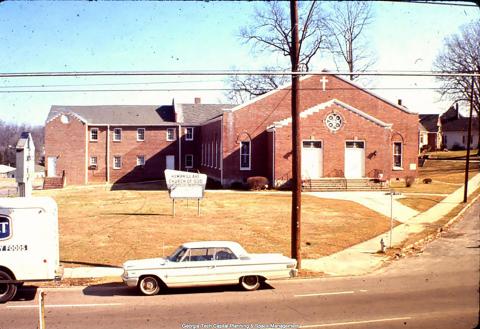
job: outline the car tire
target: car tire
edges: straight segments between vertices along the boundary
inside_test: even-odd
[[[152,276],[146,276],[141,278],[138,284],[138,288],[142,294],[148,296],[152,296],[158,294],[160,291],[160,283],[158,279],[156,277]]]
[[[245,276],[241,278],[240,283],[243,289],[247,290],[248,291],[252,291],[256,290],[260,287],[261,283],[260,278],[257,276]]]
[[[0,283],[0,303],[4,303],[12,299],[15,295],[17,291],[17,287],[16,284],[10,283]],[[5,272],[0,270],[0,280],[10,280],[12,279],[9,274]]]

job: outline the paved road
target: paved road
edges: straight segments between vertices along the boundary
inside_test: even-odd
[[[365,276],[279,281],[271,283],[272,287],[253,292],[244,292],[234,287],[220,288],[175,290],[163,295],[152,297],[136,296],[136,291],[113,285],[48,290],[46,298],[47,309],[46,328],[261,328],[272,328],[271,324],[282,325],[291,324],[306,328],[474,328],[478,325],[479,301],[479,221],[480,205],[478,201],[467,213],[466,218],[455,226],[440,239],[430,244],[422,254],[395,262],[377,273]],[[0,306],[0,329],[36,328],[37,315],[35,289],[25,289],[20,299]]]

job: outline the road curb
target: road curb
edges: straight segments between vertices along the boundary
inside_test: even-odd
[[[465,206],[459,213],[449,220],[449,221],[439,228],[437,230],[435,233],[432,233],[421,239],[402,248],[401,247],[401,252],[403,253],[410,250],[415,249],[419,245],[423,244],[424,242],[433,240],[436,237],[442,232],[446,230],[456,222],[457,222],[460,217],[478,200],[480,199],[480,195],[478,195]]]

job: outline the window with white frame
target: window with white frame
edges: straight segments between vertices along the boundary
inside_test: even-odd
[[[175,139],[175,128],[167,128],[166,135],[166,140],[169,141],[174,141]]]
[[[91,128],[90,131],[90,141],[98,141],[98,128]]]
[[[218,168],[218,142],[219,141],[215,140],[215,168]]]
[[[138,166],[144,166],[145,164],[145,156],[143,155],[137,155],[136,160],[137,167]]]
[[[113,169],[121,169],[122,165],[122,157],[120,156],[114,156],[113,159]]]
[[[393,167],[396,168],[401,169],[402,167],[402,143],[400,142],[394,142],[393,145]]]
[[[210,158],[211,154],[210,150],[211,152],[210,147],[210,143],[207,143],[207,166],[209,166],[210,168],[211,163]]]
[[[144,141],[145,139],[145,128],[137,128],[137,141]]]
[[[92,169],[97,167],[98,161],[97,162],[97,157],[95,156],[91,156],[89,160],[89,166],[93,168]]]
[[[250,170],[251,168],[251,142],[249,141],[243,141],[241,142],[240,143],[240,170]]]
[[[193,141],[194,139],[194,128],[192,127],[189,127],[185,128],[185,140],[188,141]]]
[[[113,141],[121,141],[122,137],[122,129],[120,128],[114,128],[113,137]]]
[[[185,157],[185,168],[193,168],[193,155],[191,154],[186,154]]]

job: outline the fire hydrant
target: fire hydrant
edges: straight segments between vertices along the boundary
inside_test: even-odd
[[[380,248],[381,253],[385,253],[385,244],[383,238],[380,240],[380,244],[381,250]]]

